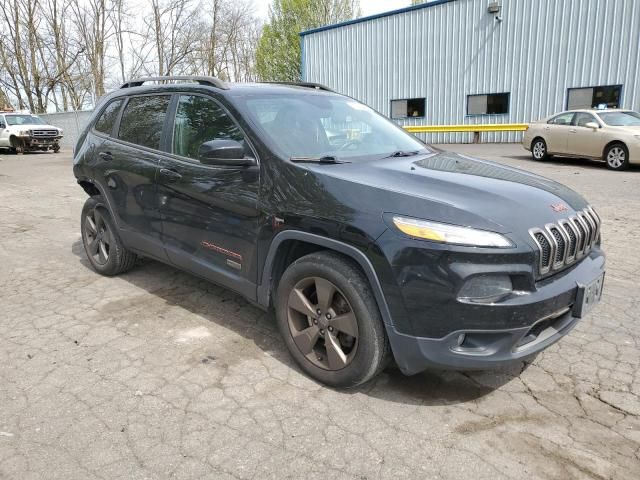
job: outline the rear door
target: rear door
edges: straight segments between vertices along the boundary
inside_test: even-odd
[[[575,112],[566,112],[552,118],[543,129],[544,134],[544,138],[547,144],[547,152],[555,154],[565,154],[569,152],[568,147],[569,136],[570,132],[573,128],[571,124]]]
[[[232,139],[245,144],[245,156],[257,157],[245,135],[226,109],[212,97],[198,94],[180,94],[175,97],[171,111],[173,126],[168,138],[168,155],[160,162],[158,180],[158,192],[163,223],[163,240],[169,259],[176,265],[250,297],[255,297],[257,236],[260,222],[258,207],[259,179],[259,167],[215,166],[202,164],[198,158],[199,147],[205,142],[217,139]]]
[[[167,259],[161,241],[161,222],[159,216],[156,181],[156,175],[161,156],[162,139],[166,128],[167,112],[172,95],[155,94],[129,97],[123,101],[110,135],[102,135],[100,141],[96,143],[94,156],[97,168],[101,172],[104,185],[123,241],[130,248],[138,250],[160,259]],[[100,118],[96,123],[94,130],[100,129]],[[110,104],[102,115],[109,113]]]
[[[604,136],[600,128],[596,130],[585,126],[588,123],[594,123],[600,125],[599,121],[592,114],[585,112],[576,112],[572,123],[573,127],[570,131],[568,148],[570,153],[581,156],[590,157],[601,158],[605,145]]]

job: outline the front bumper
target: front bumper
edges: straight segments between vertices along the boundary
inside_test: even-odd
[[[605,257],[600,248],[595,248],[589,255],[576,264],[550,277],[536,281],[532,278],[530,289],[501,301],[488,304],[469,304],[457,300],[454,285],[447,285],[447,281],[453,282],[453,267],[460,258],[459,254],[452,253],[447,261],[443,256],[437,258],[442,277],[437,278],[433,268],[413,266],[412,281],[407,281],[407,266],[392,266],[398,284],[396,308],[391,308],[392,323],[385,325],[396,362],[403,373],[410,375],[429,368],[442,368],[467,370],[499,367],[527,358],[543,350],[570,332],[579,321],[577,301],[579,286],[588,284],[604,273]],[[476,270],[511,272],[526,278],[524,266],[511,261],[487,265],[462,261],[465,267]],[[402,316],[396,316],[398,302],[403,304],[408,322],[397,322]],[[443,268],[446,263],[451,268]]]

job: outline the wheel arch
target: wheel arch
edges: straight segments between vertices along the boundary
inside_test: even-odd
[[[103,200],[100,205],[103,208],[107,210],[117,229],[120,229],[120,220],[115,209],[111,207],[110,198],[106,193],[102,185],[95,181],[91,178],[83,176],[77,176],[77,182],[90,197],[97,196],[101,196]]]
[[[538,140],[542,140],[547,146],[547,143],[544,137],[543,136],[538,134],[539,135],[534,136],[532,140],[531,139],[530,148],[533,149],[533,148],[534,143]]]
[[[602,152],[602,158],[606,163],[606,156],[607,150],[611,147],[615,145],[620,145],[624,147],[628,155],[629,149],[625,142],[621,140],[616,139],[607,143],[604,148]]]
[[[272,294],[282,273],[291,262],[309,253],[322,250],[328,250],[337,252],[354,261],[361,269],[368,280],[385,324],[392,324],[391,316],[379,279],[369,258],[359,249],[343,242],[307,232],[292,230],[287,230],[276,235],[271,244],[263,267],[261,279],[257,291],[257,299],[259,304],[268,308],[271,304]]]

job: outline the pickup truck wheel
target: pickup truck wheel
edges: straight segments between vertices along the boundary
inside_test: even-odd
[[[53,147],[53,151],[54,153],[58,153],[60,150],[60,146],[58,145],[54,145]]]
[[[130,270],[134,266],[137,256],[125,248],[118,235],[114,224],[106,208],[103,207],[104,203],[100,195],[88,198],[83,208],[81,216],[81,230],[83,243],[87,257],[94,269],[102,275],[111,276]]]
[[[16,154],[23,154],[25,150],[24,143],[21,139],[15,137],[11,137],[10,141],[12,149],[12,151]]]
[[[332,252],[318,252],[300,258],[287,268],[278,284],[276,298],[276,313],[279,329],[292,356],[304,371],[313,378],[332,387],[354,387],[371,379],[385,367],[390,359],[390,349],[378,307],[368,282],[359,269],[346,258]]]
[[[606,150],[604,155],[604,159],[609,169],[618,171],[627,169],[629,165],[629,155],[627,147],[621,143],[617,143],[609,146]]]

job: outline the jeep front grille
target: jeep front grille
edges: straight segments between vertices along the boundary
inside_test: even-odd
[[[529,231],[538,249],[539,257],[539,274],[544,275],[553,271],[558,271],[574,263],[588,254],[599,239],[600,233],[601,220],[591,206],[568,218],[560,220],[556,223],[547,224],[544,228],[533,228]]]
[[[58,131],[56,130],[32,130],[30,131],[31,137],[38,138],[43,138],[54,137],[58,136]]]

